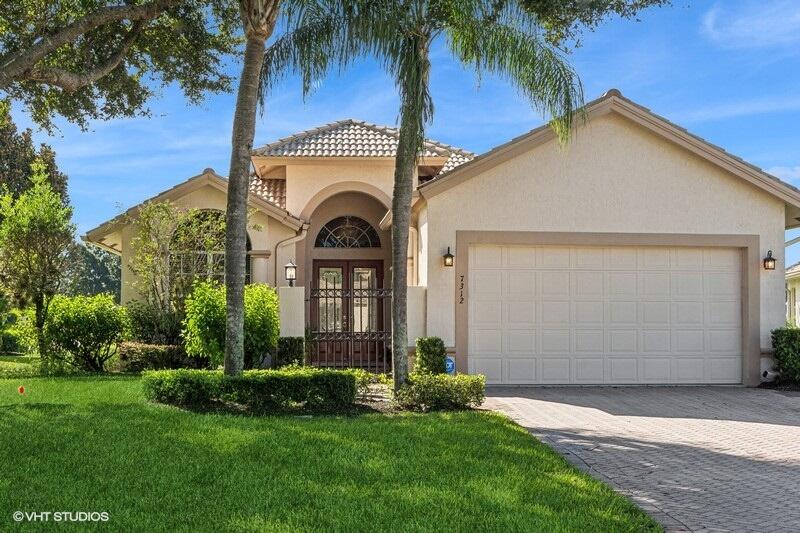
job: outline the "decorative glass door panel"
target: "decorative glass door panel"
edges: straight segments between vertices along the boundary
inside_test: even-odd
[[[347,367],[352,366],[368,368],[383,372],[389,371],[387,350],[389,335],[384,329],[384,306],[388,299],[388,292],[383,289],[383,261],[342,261],[314,260],[314,286],[311,291],[311,364],[319,366]]]

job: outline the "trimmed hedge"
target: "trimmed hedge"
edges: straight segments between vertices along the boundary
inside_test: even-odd
[[[395,401],[401,408],[416,411],[449,410],[461,410],[479,406],[483,403],[485,396],[485,375],[468,375],[464,374],[453,376],[442,374],[417,373],[410,374],[408,381],[395,394]]]
[[[153,370],[187,368],[202,368],[208,366],[208,361],[196,358],[189,358],[186,354],[184,348],[179,345],[172,345],[152,344],[133,342],[124,342],[119,345],[119,370],[123,372],[140,372],[146,370]]]
[[[295,368],[283,370],[247,370],[240,376],[224,376],[221,371],[190,370],[186,369],[143,372],[143,383],[145,395],[151,401],[176,405],[196,407],[207,407],[218,401],[233,402],[261,412],[277,411],[298,406],[314,409],[336,410],[348,407],[354,403],[356,398],[356,382],[354,376],[345,372],[305,368]]]
[[[287,365],[302,364],[304,360],[305,350],[305,341],[304,337],[279,337],[277,345],[275,366],[279,367]]]
[[[772,345],[774,349],[774,354],[773,354],[777,369],[781,372],[781,379],[797,383],[800,383],[800,328],[787,326],[776,329],[772,331]]]
[[[422,337],[416,339],[416,347],[415,372],[435,374],[446,374],[446,349],[443,340],[438,337]]]

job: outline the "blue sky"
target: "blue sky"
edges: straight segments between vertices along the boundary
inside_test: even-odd
[[[800,185],[800,4],[797,0],[688,1],[674,0],[673,6],[649,10],[639,15],[639,21],[613,19],[583,38],[583,45],[570,55],[583,80],[587,101],[615,86],[628,97],[791,183]],[[210,167],[227,174],[234,95],[211,95],[200,107],[188,106],[178,91],[168,87],[151,105],[153,117],[94,123],[88,133],[63,123],[58,134],[51,137],[36,131],[37,140],[47,142],[55,148],[59,165],[69,176],[69,189],[80,234],[117,214],[124,209]],[[441,46],[433,54],[432,90],[436,107],[435,119],[427,136],[480,153],[541,124],[543,120],[505,81],[486,76],[477,83],[473,74],[449,59]],[[257,125],[256,145],[338,119],[355,118],[382,124],[396,124],[398,102],[391,81],[373,62],[363,61],[344,73],[330,76],[309,99],[303,102],[298,81],[289,79],[275,91]],[[800,244],[788,252],[787,262],[800,261]],[[14,116],[22,128],[31,123],[19,109]]]

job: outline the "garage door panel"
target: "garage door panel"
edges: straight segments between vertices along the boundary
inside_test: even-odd
[[[536,366],[537,360],[532,358],[510,358],[505,361],[505,374],[507,383],[516,384],[535,383],[537,380]]]
[[[671,324],[678,326],[696,326],[701,327],[705,325],[704,301],[682,301],[671,303]]]
[[[490,383],[600,384],[605,383],[741,383],[742,359],[742,300],[741,253],[737,249],[644,247],[478,246],[470,248],[469,285],[468,364],[470,371],[486,374]]]
[[[541,301],[541,323],[546,326],[559,325],[569,325],[571,322],[571,308],[569,300],[565,301]]]
[[[600,329],[592,330],[579,330],[574,331],[574,344],[576,353],[605,353],[604,338],[605,340],[604,330]]]
[[[567,357],[545,357],[541,359],[541,383],[571,383],[571,359]]]
[[[570,286],[570,273],[561,271],[545,271],[541,273],[541,296],[544,298],[560,297],[565,299],[569,299],[571,295]]]
[[[601,383],[605,381],[604,376],[604,359],[600,357],[594,358],[576,358],[573,365],[574,371],[574,383]]]
[[[572,315],[572,322],[576,325],[603,325],[605,320],[605,305],[603,300],[597,301],[574,301],[571,303]]]

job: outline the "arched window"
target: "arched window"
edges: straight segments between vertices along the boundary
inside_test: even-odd
[[[381,244],[377,231],[366,221],[358,217],[352,216],[342,216],[334,219],[325,224],[318,234],[315,243],[315,247],[326,248],[380,248]]]
[[[214,210],[198,210],[187,214],[178,224],[171,239],[169,252],[171,272],[175,291],[187,294],[195,279],[211,280],[224,282],[225,272],[225,216],[223,212]],[[248,255],[246,262],[246,283],[250,283],[250,259]],[[252,248],[248,235],[246,246],[248,251]]]

